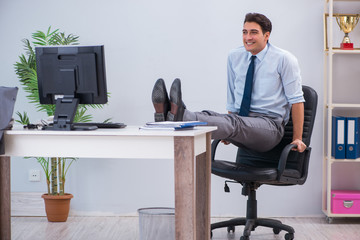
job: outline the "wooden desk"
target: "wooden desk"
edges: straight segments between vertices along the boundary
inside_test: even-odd
[[[198,127],[193,130],[179,131],[159,131],[141,130],[135,126],[129,126],[123,129],[99,129],[95,131],[48,131],[15,129],[5,132],[5,155],[0,156],[0,239],[6,240],[11,239],[10,172],[10,156],[74,157],[94,158],[153,159],[174,159],[175,189],[175,222],[176,240],[199,240],[210,239],[210,208],[211,140],[211,133],[217,127]]]

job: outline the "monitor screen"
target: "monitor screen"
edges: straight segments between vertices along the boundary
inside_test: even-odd
[[[70,130],[76,111],[78,104],[103,104],[107,103],[107,94],[105,70],[104,49],[104,45],[90,46],[71,46],[55,46],[35,47],[39,96],[40,104],[56,104],[56,108],[54,118],[54,127],[60,121],[60,129],[53,130]],[[66,126],[63,124],[71,124]]]

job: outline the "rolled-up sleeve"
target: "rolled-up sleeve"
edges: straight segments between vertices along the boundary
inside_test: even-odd
[[[300,73],[300,68],[297,60],[292,54],[288,53],[289,54],[285,54],[282,63],[280,67],[281,71],[282,82],[284,89],[286,97],[290,105],[301,102],[305,102],[305,100],[303,96],[302,87],[302,81]]]

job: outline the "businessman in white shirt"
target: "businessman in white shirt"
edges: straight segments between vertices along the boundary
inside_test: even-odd
[[[208,122],[208,125],[219,127],[211,136],[215,139],[222,139],[225,144],[231,143],[237,146],[255,150],[261,152],[269,151],[279,143],[284,134],[284,127],[288,121],[291,110],[293,123],[293,144],[297,145],[296,151],[303,152],[306,146],[302,141],[304,114],[304,103],[299,65],[296,58],[292,54],[269,43],[269,39],[272,28],[271,22],[266,16],[256,13],[248,13],[245,18],[243,28],[243,46],[236,48],[229,53],[227,69],[228,75],[227,100],[227,114],[220,114],[212,111],[192,112],[186,109],[182,99],[180,79],[175,79],[171,87],[169,98],[167,93],[164,81],[160,79],[156,82],[152,94],[152,99],[155,110],[155,121],[191,121],[195,120]],[[245,94],[247,76],[252,68],[250,96]],[[247,104],[245,98],[249,98],[248,106],[244,113],[242,106]],[[250,67],[253,58],[252,67]]]

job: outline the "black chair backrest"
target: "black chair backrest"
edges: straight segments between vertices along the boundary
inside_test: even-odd
[[[267,152],[259,152],[247,149],[239,148],[236,161],[238,163],[244,164],[255,167],[273,168],[277,168],[280,155],[284,147],[292,142],[293,129],[293,125],[291,115],[289,121],[285,127],[285,131],[284,136],[280,143],[276,147],[271,150]],[[304,109],[303,141],[309,147],[314,123],[316,113],[318,98],[317,94],[315,90],[308,86],[303,86],[304,100],[305,98]],[[291,156],[286,168],[296,169],[300,171],[302,168],[303,163],[302,163],[301,159]],[[290,154],[293,155],[298,155],[297,151]]]

